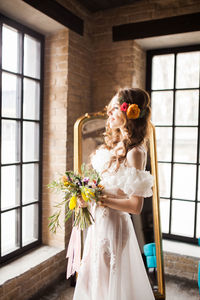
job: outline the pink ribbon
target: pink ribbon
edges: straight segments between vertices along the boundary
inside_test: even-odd
[[[68,260],[67,272],[66,277],[67,279],[76,272],[80,272],[79,271],[81,260],[81,233],[80,229],[76,226],[74,226],[71,233],[70,240],[68,246],[66,257]]]

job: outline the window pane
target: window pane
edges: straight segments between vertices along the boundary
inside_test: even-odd
[[[195,199],[196,177],[196,166],[191,165],[179,164],[174,164],[173,184],[173,198],[177,198],[184,199],[193,200]]]
[[[36,78],[40,78],[40,50],[41,52],[40,46],[41,48],[40,42],[28,35],[25,35],[24,40],[24,75],[25,75]]]
[[[20,204],[20,170],[19,166],[6,166],[1,168],[1,208],[2,210],[13,207]]]
[[[160,196],[163,197],[170,197],[170,193],[171,175],[171,164],[163,163],[158,163],[159,184],[159,188]]]
[[[3,69],[15,72],[20,72],[20,59],[19,52],[20,38],[20,34],[14,29],[6,25],[3,25],[2,32],[2,67]]]
[[[198,203],[197,206],[197,223],[196,227],[197,225],[196,230],[196,237],[199,238],[200,236],[200,203]]]
[[[173,88],[174,80],[174,54],[164,54],[166,55],[162,55],[154,56],[152,62],[152,89],[171,89]]]
[[[172,127],[156,127],[156,135],[157,153],[157,157],[158,161],[171,161],[171,154],[172,148],[171,150],[172,144]]]
[[[8,212],[2,213],[1,218],[1,235],[2,241],[1,246],[2,254],[5,255],[19,248],[19,243],[20,245],[19,238],[19,224],[20,226],[19,210],[13,210]]]
[[[152,121],[154,125],[172,125],[173,109],[173,92],[152,92],[151,99],[152,117]]]
[[[197,128],[189,128],[185,127],[183,128],[175,128],[175,142],[174,157],[174,161],[179,162],[191,162],[195,163],[197,160]]]
[[[38,201],[38,164],[25,164],[27,165],[23,165],[23,191],[22,195],[23,199],[23,204],[35,201]]]
[[[198,173],[199,171],[198,178],[198,201],[200,201],[200,166],[198,166]]]
[[[37,123],[33,122],[23,122],[23,161],[30,161],[39,160],[39,126]]]
[[[188,91],[177,91],[176,94],[176,101],[175,120],[175,124],[178,125],[198,125],[198,110],[199,94],[198,90],[190,90]]]
[[[184,236],[193,237],[194,233],[194,218],[195,204],[191,202],[184,201],[172,200],[172,216],[171,229],[171,233]]]
[[[200,52],[198,51],[193,51],[191,52],[185,53],[181,53],[177,54],[177,62],[176,83],[176,88],[190,88],[199,87],[199,76],[200,56]]]
[[[22,242],[23,246],[24,246],[38,239],[38,206],[37,204],[33,204],[33,205],[26,206],[22,208]]]
[[[19,162],[20,160],[20,122],[16,121],[8,120],[2,120],[2,163],[10,163]]]
[[[25,79],[24,80],[24,93],[23,112],[23,117],[26,119],[34,119],[38,120],[39,118],[39,102],[40,92],[39,83],[33,80]]]
[[[163,233],[169,233],[169,218],[170,204],[170,200],[166,199],[162,199],[161,197],[160,201],[160,205],[161,221],[161,228]]]
[[[20,93],[21,87],[20,89],[21,82],[19,77],[3,72],[2,75],[2,116],[5,117],[20,117],[21,106],[20,103]]]

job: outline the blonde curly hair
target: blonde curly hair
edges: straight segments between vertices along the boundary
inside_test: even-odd
[[[108,116],[111,107],[113,98],[116,97],[119,99],[123,99],[123,101],[132,104],[137,104],[140,109],[144,109],[145,113],[142,118],[134,119],[129,119],[125,111],[121,111],[121,117],[123,122],[120,128],[111,128],[107,119],[106,124],[105,131],[103,134],[105,143],[98,148],[106,148],[109,150],[114,149],[114,155],[111,156],[108,166],[103,172],[107,171],[111,167],[112,163],[116,161],[116,166],[115,173],[119,168],[120,164],[126,159],[127,153],[129,150],[143,143],[146,148],[149,140],[149,133],[151,113],[150,103],[150,99],[149,95],[145,90],[138,88],[120,88],[112,99],[111,99],[106,108],[106,112]],[[122,149],[121,154],[116,153],[118,149]],[[120,141],[121,147],[115,148]],[[123,132],[123,135],[120,133]]]

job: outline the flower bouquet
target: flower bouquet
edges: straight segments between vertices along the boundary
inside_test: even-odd
[[[78,201],[78,197],[82,197],[85,202],[98,202],[98,196],[102,194],[103,187],[100,183],[101,179],[97,171],[83,163],[81,166],[81,175],[73,171],[66,171],[64,175],[60,174],[60,178],[58,180],[54,180],[46,186],[58,192],[63,193],[63,200],[54,206],[58,208],[58,209],[55,213],[48,218],[50,221],[48,226],[53,233],[56,233],[57,226],[61,227],[59,223],[59,218],[61,211],[63,205],[65,208],[65,222],[72,216],[74,211],[74,219],[73,226],[77,226],[81,230],[85,229],[93,223],[94,221],[93,217],[88,207],[79,207]]]

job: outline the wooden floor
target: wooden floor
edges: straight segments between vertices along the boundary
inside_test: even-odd
[[[199,300],[200,298],[198,286],[196,282],[194,282],[186,280],[182,280],[175,278],[167,276],[165,276],[166,294],[166,300]],[[33,300],[72,300],[73,298],[74,287],[71,287],[69,283],[64,279],[61,281],[45,291],[43,295],[30,299]]]

